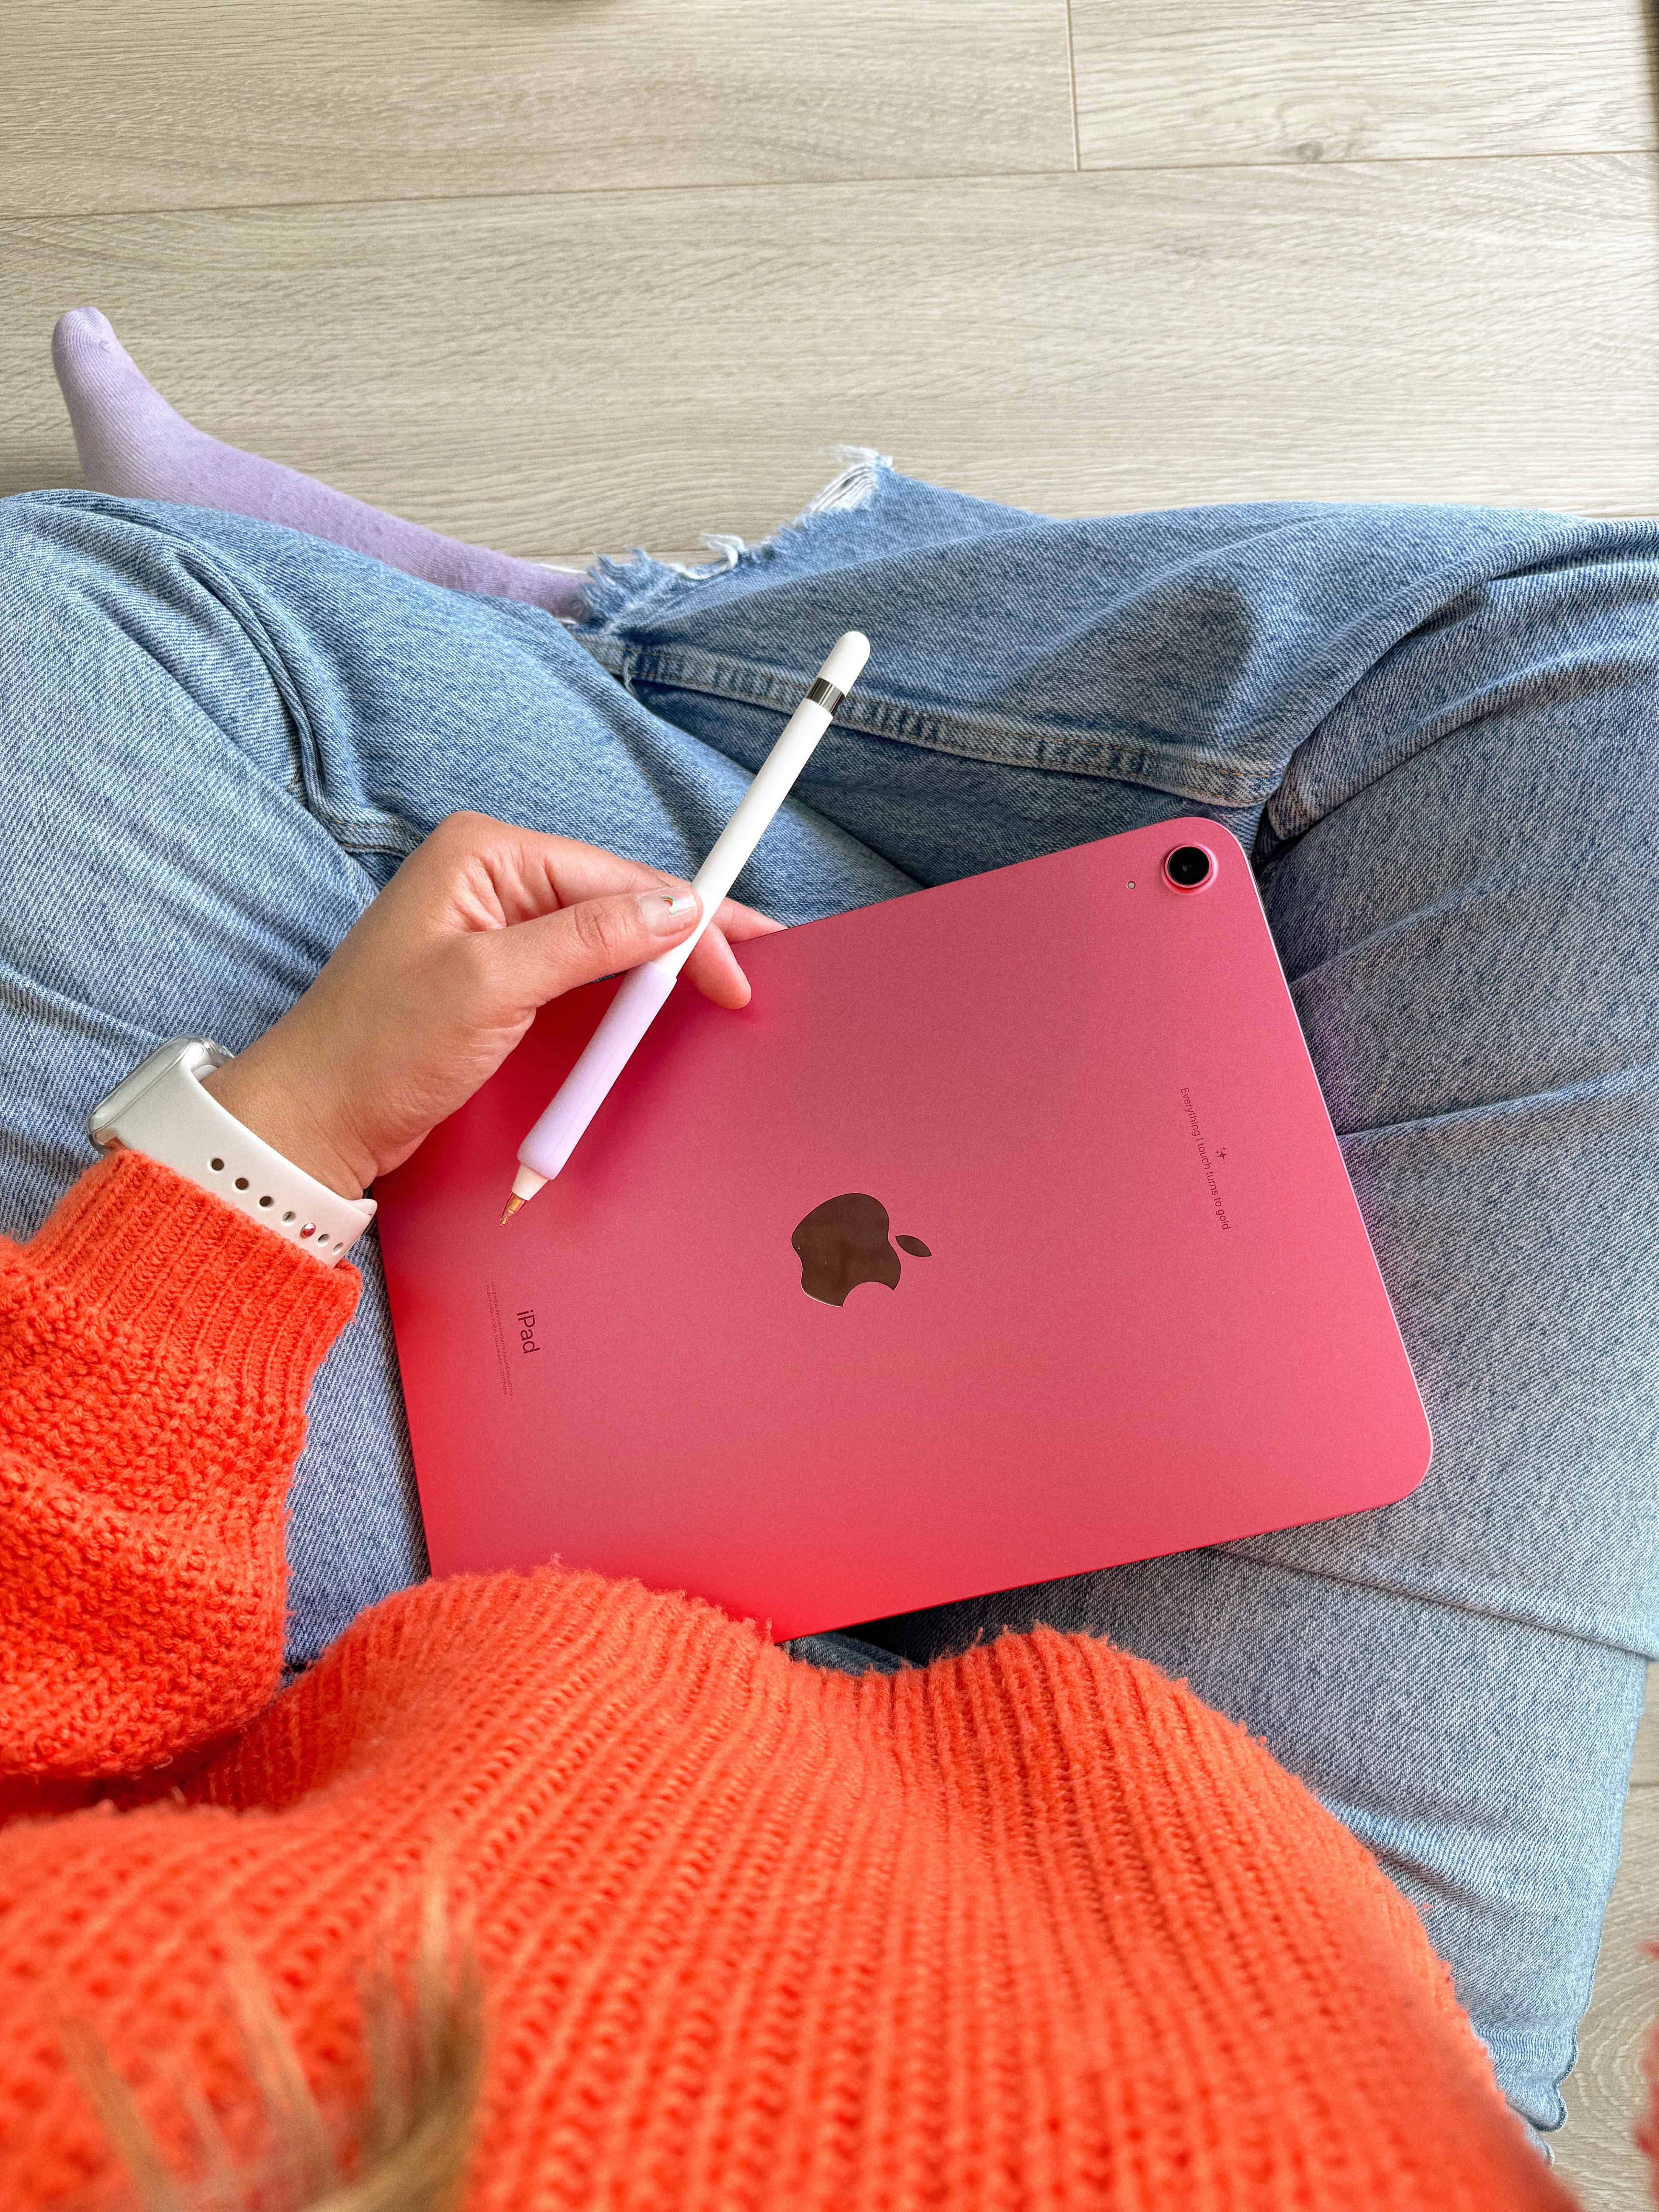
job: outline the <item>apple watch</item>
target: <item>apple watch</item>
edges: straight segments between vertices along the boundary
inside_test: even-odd
[[[204,1089],[198,1077],[228,1063],[234,1056],[206,1038],[175,1038],[164,1044],[94,1107],[86,1123],[90,1141],[104,1151],[129,1148],[165,1164],[332,1267],[362,1233],[377,1212],[374,1200],[345,1198],[305,1173],[246,1128]]]

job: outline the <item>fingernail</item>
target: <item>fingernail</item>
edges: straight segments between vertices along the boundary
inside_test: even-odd
[[[655,890],[637,894],[638,902],[648,929],[657,934],[677,935],[682,933],[689,920],[695,918],[698,904],[696,893],[690,891],[677,894]]]

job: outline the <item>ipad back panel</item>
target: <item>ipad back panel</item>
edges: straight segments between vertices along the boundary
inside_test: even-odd
[[[1173,821],[745,945],[753,1000],[736,1014],[678,989],[561,1176],[504,1228],[498,1221],[518,1143],[581,1048],[615,985],[556,1000],[496,1077],[379,1188],[380,1237],[434,1571],[564,1561],[699,1594],[787,1636],[1331,1516],[1399,1498],[1426,1471],[1429,1429],[1241,847],[1218,823]],[[1216,855],[1211,883],[1183,893],[1163,879],[1163,856],[1193,841]]]

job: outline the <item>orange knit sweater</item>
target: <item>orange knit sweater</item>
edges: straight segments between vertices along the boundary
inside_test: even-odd
[[[91,2023],[165,2141],[185,2143],[175,2077],[191,2071],[233,2129],[254,2100],[223,1988],[228,1953],[258,1963],[324,2100],[345,2108],[362,2074],[357,1978],[390,1927],[408,1936],[422,1868],[441,1855],[467,1915],[487,1984],[489,2045],[470,2212],[580,2207],[902,2212],[901,2208],[1546,2208],[1570,2203],[1508,2112],[1416,1918],[1367,1855],[1261,1747],[1148,1666],[1096,1640],[1043,1632],[900,1675],[852,1679],[805,1667],[706,1605],[556,1569],[426,1584],[374,1607],[297,1685],[278,1696],[283,1502],[310,1375],[353,1306],[356,1286],[139,1156],[94,1166],[27,1247],[0,1246],[0,2206],[85,2202],[110,2175],[110,2153],[63,2059],[55,2023],[71,2013]]]

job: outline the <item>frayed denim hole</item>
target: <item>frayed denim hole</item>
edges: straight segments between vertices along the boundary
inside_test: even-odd
[[[675,562],[636,549],[626,558],[600,555],[586,574],[586,616],[579,627],[615,629],[659,610],[679,597],[685,587],[727,575],[733,568],[773,559],[823,516],[858,511],[872,504],[893,462],[875,448],[842,444],[833,449],[842,466],[793,520],[753,545],[736,533],[703,532],[699,540],[714,557],[705,562]]]

